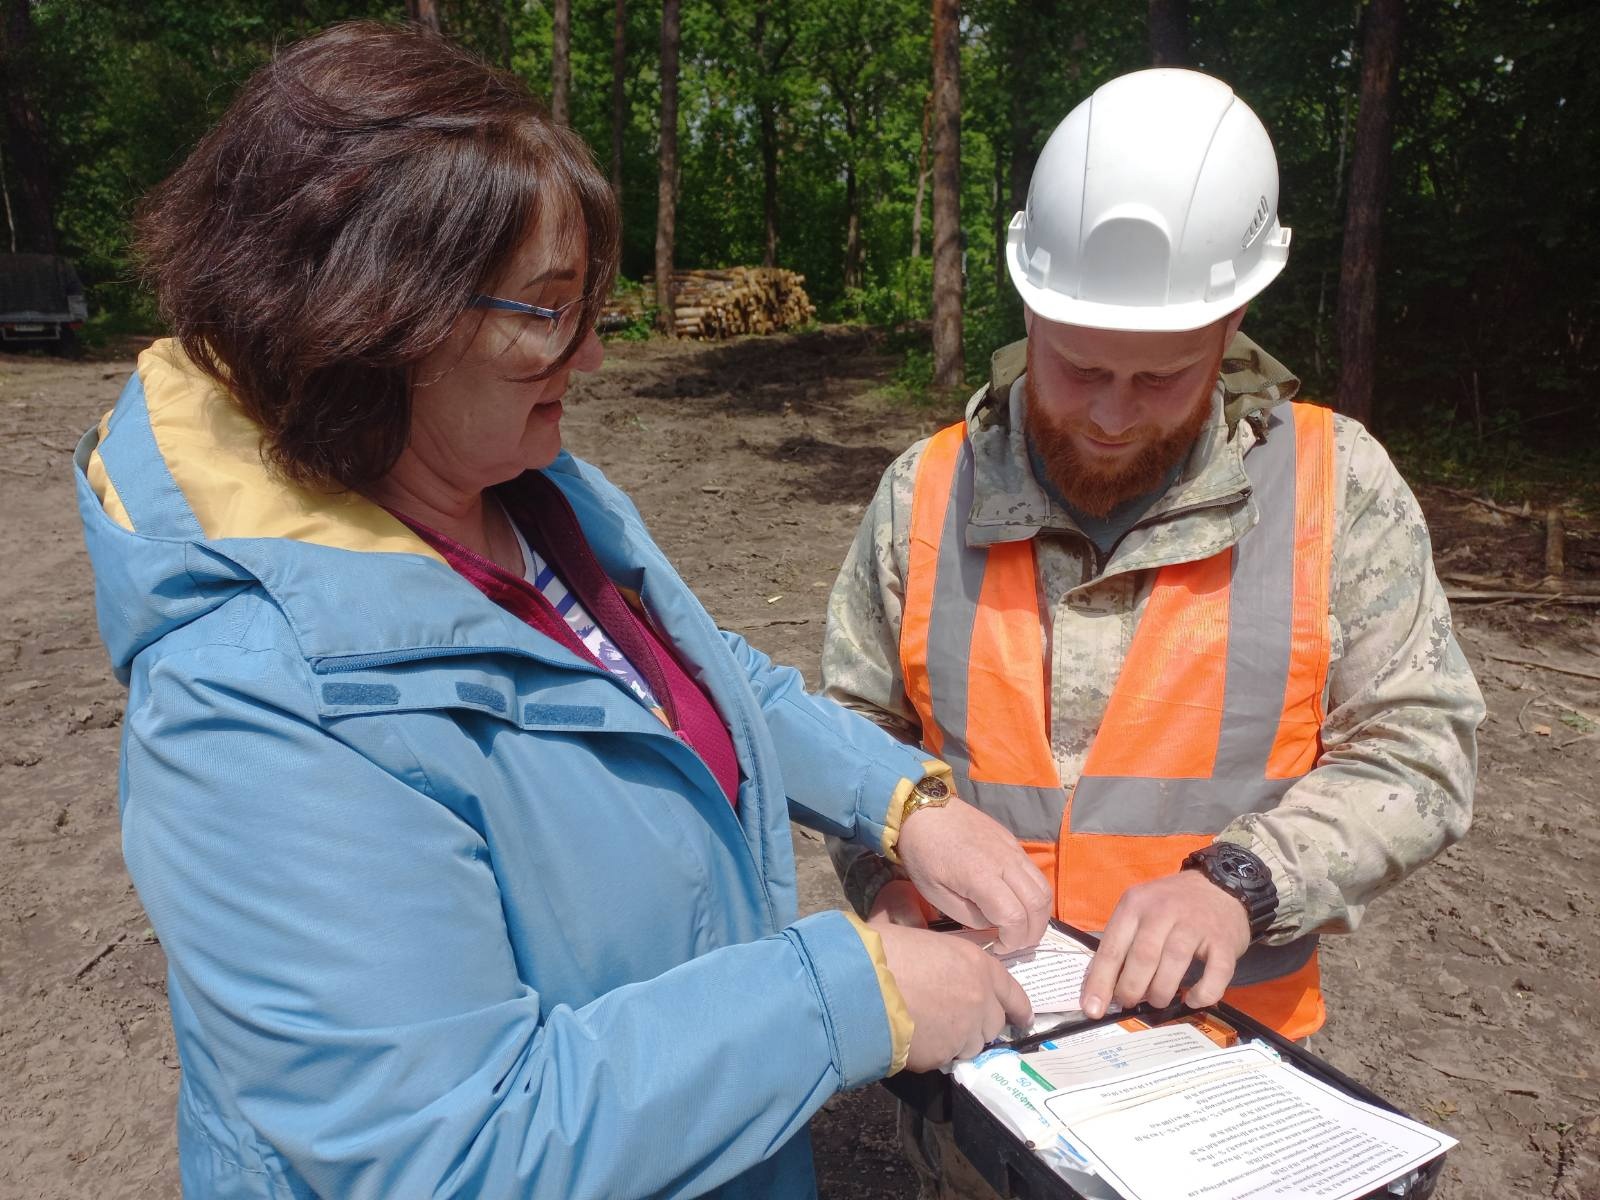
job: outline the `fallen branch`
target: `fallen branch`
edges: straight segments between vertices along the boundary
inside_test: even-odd
[[[1553,748],[1557,751],[1565,751],[1573,746],[1600,736],[1600,729],[1586,733],[1581,733],[1565,741],[1558,743],[1553,743]]]
[[[1542,604],[1589,605],[1600,605],[1600,594],[1592,595],[1544,592],[1516,591],[1486,591],[1452,588],[1446,588],[1445,595],[1448,601],[1465,603],[1520,601],[1536,601]]]
[[[1531,507],[1526,510],[1500,504],[1486,497],[1476,495],[1465,490],[1439,485],[1431,485],[1436,491],[1462,499],[1505,515],[1541,522],[1545,519],[1543,513],[1532,511]]]
[[[1489,653],[1485,653],[1484,657],[1490,660],[1545,670],[1600,682],[1600,673],[1560,665],[1527,658]]]
[[[1523,705],[1518,713],[1517,722],[1519,729],[1525,734],[1531,735],[1533,731],[1526,721],[1526,715],[1529,708],[1539,699],[1542,694],[1536,692],[1534,696],[1530,697]]]
[[[1559,697],[1545,694],[1542,699],[1550,706],[1578,716],[1597,727],[1600,727],[1600,716],[1575,706]]]
[[[1600,580],[1588,579],[1568,579],[1549,576],[1536,580],[1505,575],[1494,576],[1453,571],[1441,573],[1441,578],[1447,582],[1462,584],[1474,588],[1574,595],[1600,595]]]
[[[1497,1087],[1504,1092],[1537,1097],[1542,1094],[1538,1084],[1529,1079],[1508,1078],[1505,1072],[1478,1071],[1456,1063],[1440,1061],[1438,1055],[1409,1048],[1404,1051],[1410,1057],[1442,1075],[1454,1079],[1481,1083]]]
[[[111,953],[128,936],[126,931],[113,940],[104,944],[88,959],[73,972],[72,979],[76,980],[80,979],[97,964]]]
[[[1565,551],[1566,535],[1563,515],[1559,507],[1554,507],[1547,512],[1546,519],[1545,570],[1547,579],[1557,579],[1565,574]]]
[[[1499,942],[1492,933],[1482,933],[1479,939],[1495,956],[1504,966],[1515,966],[1515,961]]]

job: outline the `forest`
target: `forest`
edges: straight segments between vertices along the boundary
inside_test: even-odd
[[[171,170],[273,47],[342,19],[419,20],[520,76],[587,140],[618,191],[624,218],[623,278],[636,284],[664,262],[682,269],[768,264],[801,273],[819,320],[883,327],[903,361],[896,380],[907,396],[983,378],[991,351],[1021,334],[1021,312],[999,254],[1009,218],[1023,203],[1034,158],[1058,120],[1106,79],[1149,64],[1189,66],[1223,78],[1263,117],[1279,153],[1282,220],[1295,234],[1290,268],[1250,314],[1250,332],[1305,379],[1308,393],[1371,422],[1446,472],[1460,468],[1492,488],[1497,474],[1559,459],[1566,477],[1591,477],[1600,351],[1599,75],[1590,61],[1600,10],[1576,0],[921,0],[552,0],[4,0],[5,208],[10,249],[68,254],[90,287],[94,333],[155,327],[128,249],[129,214],[142,193]]]
[[[127,693],[107,663],[74,492],[73,451],[113,404],[160,320],[129,246],[138,200],[173,169],[274,49],[342,20],[416,21],[517,75],[586,141],[620,199],[624,233],[618,303],[639,316],[612,334],[603,371],[574,375],[561,439],[627,489],[666,555],[720,625],[817,682],[831,584],[886,464],[957,414],[995,349],[1022,335],[1022,311],[998,253],[1045,139],[1071,109],[1116,75],[1155,64],[1188,66],[1222,78],[1262,116],[1278,150],[1281,221],[1294,232],[1288,268],[1253,305],[1245,330],[1305,381],[1304,395],[1367,419],[1416,491],[1456,635],[1486,697],[1471,834],[1322,948],[1330,1014],[1314,1052],[1416,1118],[1459,1139],[1436,1195],[1453,1200],[1600,1198],[1600,1092],[1591,1052],[1600,1015],[1595,775],[1600,746],[1600,256],[1600,4],[1558,0],[0,0],[0,251],[69,257],[90,293],[84,360],[0,352],[0,832],[0,1194],[130,1200],[180,1194],[175,1122],[184,1067],[172,1032],[166,952],[123,867],[118,787]],[[812,1121],[820,1195],[830,1200],[910,1200],[916,1193],[887,1092],[872,1086],[831,1098]],[[698,343],[675,336],[708,310],[686,289],[669,312],[647,279],[694,269],[701,279],[747,279],[764,265],[803,276],[805,294],[784,299],[800,332]],[[795,876],[801,912],[839,907],[840,887],[820,836],[797,829]]]

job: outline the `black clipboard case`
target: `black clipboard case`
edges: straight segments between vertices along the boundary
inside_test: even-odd
[[[932,1119],[951,1121],[956,1145],[995,1191],[1009,1200],[1089,1200],[1003,1124],[979,1099],[944,1073],[902,1073],[883,1082],[885,1087],[903,1102]],[[1285,1039],[1229,1004],[1219,1004],[1203,1010],[1186,1010],[1181,1005],[1144,1017],[1156,1024],[1181,1012],[1199,1011],[1212,1014],[1236,1029],[1242,1039],[1257,1039],[1266,1043],[1302,1071],[1358,1100],[1409,1119],[1409,1115],[1302,1047]],[[1429,1200],[1436,1190],[1446,1155],[1441,1156],[1368,1194],[1362,1200]],[[1098,939],[1061,922],[1051,924],[1093,948]]]

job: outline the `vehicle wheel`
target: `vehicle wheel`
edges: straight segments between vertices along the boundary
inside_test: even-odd
[[[84,347],[75,330],[62,326],[58,340],[50,344],[50,353],[54,356],[74,360],[82,359],[84,352]]]

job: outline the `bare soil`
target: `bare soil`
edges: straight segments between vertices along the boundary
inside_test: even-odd
[[[1600,680],[1546,669],[1555,665],[1600,676],[1600,639],[1591,608],[1517,603],[1457,608],[1457,624],[1491,705],[1482,737],[1478,815],[1469,840],[1374,904],[1356,935],[1328,939],[1325,964],[1333,1017],[1314,1049],[1410,1112],[1460,1138],[1439,1194],[1451,1200],[1600,1197],[1600,911],[1595,778],[1600,772]],[[73,442],[117,397],[132,361],[73,363],[0,357],[0,942],[0,1198],[177,1196],[173,1112],[179,1070],[166,1011],[163,958],[120,862],[116,810],[117,749],[123,697],[98,640],[68,465]],[[612,345],[604,372],[579,384],[566,418],[567,442],[631,492],[668,553],[717,618],[815,682],[826,592],[880,471],[903,446],[958,414],[959,398],[930,410],[892,405],[879,390],[895,365],[872,336],[847,329],[710,346],[662,344]],[[834,1098],[814,1122],[823,1195],[838,1200],[913,1196],[915,1189],[894,1145],[891,1104],[878,1088]],[[1446,570],[1538,575],[1543,534],[1535,524],[1422,488]],[[802,902],[808,910],[841,903],[826,857],[812,835],[797,832]],[[1600,540],[1575,538],[1568,550],[1574,569],[1594,572]]]

